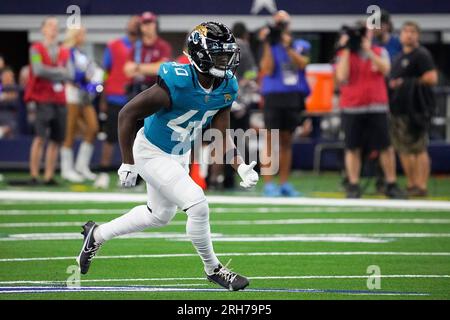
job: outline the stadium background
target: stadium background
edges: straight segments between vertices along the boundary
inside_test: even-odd
[[[373,2],[352,0],[339,3],[329,0],[317,2],[273,1],[231,1],[218,6],[215,1],[126,1],[93,1],[25,1],[17,2],[4,0],[0,6],[0,51],[17,75],[21,67],[28,63],[28,44],[40,38],[40,24],[43,18],[49,14],[57,15],[63,28],[67,18],[66,9],[73,4],[80,6],[82,23],[88,28],[86,51],[95,56],[96,61],[101,65],[104,47],[109,40],[122,36],[124,27],[129,16],[150,9],[159,15],[160,35],[172,44],[174,57],[181,54],[186,33],[201,20],[219,20],[230,26],[239,21],[244,21],[252,34],[253,49],[256,50],[256,31],[270,21],[269,9],[271,4],[288,11],[292,16],[292,29],[298,35],[312,43],[311,63],[329,63],[334,56],[334,46],[338,32],[342,25],[367,17],[366,10]],[[437,90],[438,106],[436,110],[431,133],[432,142],[429,149],[432,160],[432,171],[436,173],[450,173],[450,146],[449,102],[450,64],[448,57],[450,53],[450,3],[443,1],[410,1],[406,7],[403,1],[377,1],[377,5],[391,12],[396,32],[405,20],[416,20],[423,30],[421,41],[432,53],[439,72],[440,80]],[[326,141],[327,135],[336,138],[336,129],[324,133],[320,132],[320,118],[313,117],[314,130],[309,138],[298,141],[294,144],[294,155],[293,168],[312,170],[314,159],[314,151],[317,144]],[[12,152],[2,152],[0,156],[1,166],[5,168],[27,168],[28,155],[31,138],[21,137],[18,144],[14,141],[0,140],[1,148]],[[339,170],[342,166],[339,154],[332,150],[323,153],[321,168],[327,170]],[[24,108],[18,115],[19,132],[27,133]],[[99,162],[99,144],[93,159],[93,166]],[[120,164],[118,150],[115,151],[115,164]]]
[[[422,42],[432,53],[439,71],[438,107],[434,116],[429,149],[433,174],[430,184],[430,200],[388,201],[371,190],[362,202],[331,198],[342,198],[339,172],[342,168],[341,154],[333,150],[323,151],[320,169],[327,173],[313,172],[316,147],[339,139],[336,130],[328,130],[322,122],[333,114],[313,118],[314,130],[309,137],[297,139],[294,144],[294,169],[293,182],[308,198],[278,201],[252,197],[260,194],[260,187],[250,192],[207,193],[211,203],[211,217],[216,251],[225,259],[232,257],[237,269],[251,278],[253,291],[229,295],[205,284],[198,266],[199,262],[190,244],[183,237],[186,216],[178,214],[172,226],[160,230],[141,233],[131,238],[119,239],[104,248],[95,262],[93,272],[82,280],[86,290],[95,285],[110,286],[101,293],[66,292],[58,286],[66,284],[68,266],[72,264],[80,244],[79,225],[89,217],[101,222],[114,218],[145,198],[142,189],[124,192],[116,186],[116,175],[112,173],[111,188],[100,194],[90,185],[62,184],[58,189],[42,187],[37,190],[8,186],[0,180],[0,288],[1,298],[57,298],[91,299],[106,298],[188,299],[303,299],[400,298],[449,299],[450,213],[450,90],[450,3],[445,1],[382,1],[332,0],[312,1],[264,0],[226,1],[140,1],[134,0],[28,1],[1,1],[0,6],[0,52],[17,74],[28,61],[29,43],[40,38],[39,23],[49,14],[56,15],[64,27],[67,7],[73,4],[80,6],[82,23],[88,28],[87,50],[101,64],[105,42],[123,35],[125,23],[130,15],[150,10],[159,15],[160,34],[172,44],[175,56],[180,54],[186,33],[195,25],[204,20],[218,20],[230,26],[236,21],[244,21],[253,33],[271,19],[268,7],[272,4],[291,13],[293,31],[312,43],[312,63],[329,63],[334,53],[334,44],[341,26],[365,17],[368,5],[375,4],[390,11],[396,32],[405,20],[416,20],[423,29]],[[15,139],[0,139],[0,171],[5,178],[26,176],[31,138],[27,133],[23,106],[18,121],[20,133]],[[369,290],[366,285],[368,265],[380,265],[383,275],[382,290]],[[98,163],[101,140],[97,142],[92,168]],[[115,164],[120,165],[119,153],[116,149]],[[180,287],[190,291],[188,297],[184,291],[175,291]]]

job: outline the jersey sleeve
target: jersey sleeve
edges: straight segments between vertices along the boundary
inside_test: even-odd
[[[185,65],[181,65],[174,62],[167,62],[161,64],[158,71],[158,84],[164,88],[169,94],[171,101],[172,107],[179,98],[183,93],[185,88],[187,87],[188,81],[192,81],[189,73]]]

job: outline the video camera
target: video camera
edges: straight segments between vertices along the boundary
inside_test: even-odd
[[[349,38],[349,39],[345,47],[349,48],[351,52],[356,52],[360,50],[361,46],[362,38],[366,35],[367,29],[365,25],[350,26],[344,25],[341,29],[341,34],[347,34]]]
[[[289,23],[285,21],[281,21],[275,24],[269,24],[268,27],[270,31],[269,32],[267,39],[271,45],[275,45],[281,42],[281,35],[287,28]]]

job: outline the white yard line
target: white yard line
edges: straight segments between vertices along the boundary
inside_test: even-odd
[[[406,252],[384,251],[343,251],[333,252],[328,252],[245,252],[219,253],[216,255],[225,257],[234,256],[367,256],[443,256],[450,256],[450,252]],[[187,254],[151,254],[129,255],[116,255],[104,256],[100,255],[95,258],[97,259],[141,259],[164,258],[178,258],[193,257],[198,258],[197,254]],[[0,262],[15,262],[38,261],[72,260],[75,260],[75,256],[60,256],[58,257],[40,257],[18,258],[4,258],[0,259]]]
[[[31,233],[11,234],[7,237],[0,238],[0,241],[10,241],[33,240],[75,240],[82,239],[82,235],[78,232],[70,232],[66,233]],[[117,237],[117,239],[138,239],[142,238],[147,239],[167,239],[186,238],[185,232],[138,232]],[[216,237],[222,236],[222,234],[212,233],[211,236]]]
[[[80,287],[56,287],[46,286],[40,287],[18,286],[8,287],[0,287],[0,294],[5,294],[20,293],[24,294],[37,293],[53,293],[96,292],[219,292],[223,294],[224,290],[220,288],[182,288],[139,286],[116,286],[108,287],[102,286]],[[242,293],[245,294],[254,292],[275,293],[292,293],[315,294],[319,293],[326,294],[356,295],[389,296],[425,296],[429,295],[428,293],[412,292],[385,291],[379,290],[340,290],[291,288],[248,288]]]
[[[320,234],[314,233],[288,234],[231,234],[211,233],[212,241],[258,242],[277,241],[302,241],[309,242],[313,241],[328,242],[351,242],[374,243],[383,243],[395,240],[397,238],[446,238],[450,237],[450,233],[347,233],[324,233]],[[82,235],[77,232],[63,232],[61,233],[24,233],[10,234],[5,237],[0,237],[0,242],[5,241],[25,241],[48,240],[78,240],[82,239]],[[184,232],[139,232],[118,237],[117,239],[161,239],[173,241],[191,241]]]
[[[312,275],[290,276],[251,276],[246,278],[253,280],[284,280],[309,279],[313,280],[318,279],[366,279],[370,276],[372,278],[437,278],[441,279],[450,278],[450,275],[432,275],[424,274],[420,275],[416,274],[412,275],[405,275]],[[155,282],[178,281],[182,281],[205,280],[205,277],[179,277],[175,278],[126,278],[104,279],[81,279],[79,283],[97,283],[120,282]],[[56,281],[46,280],[12,280],[10,281],[0,281],[0,285],[11,284],[11,285],[24,284],[65,284],[68,280],[60,280]],[[175,284],[157,285],[160,286],[197,286],[205,284],[181,283],[179,284]]]
[[[310,219],[307,218],[303,219],[285,219],[263,220],[213,220],[209,223],[213,225],[221,225],[230,226],[241,225],[245,226],[252,225],[291,225],[314,224],[450,224],[450,219],[422,219],[418,218],[408,219],[355,219],[349,218],[327,219]],[[86,221],[68,222],[61,221],[59,222],[29,222],[7,223],[0,223],[0,228],[13,228],[46,227],[63,227],[82,226]],[[185,225],[187,221],[172,221],[169,225]],[[96,222],[100,224],[105,222]]]
[[[313,207],[249,207],[214,207],[210,208],[210,213],[248,213],[252,214],[273,213],[344,213],[366,213],[379,212],[383,213],[387,210],[385,208],[371,207],[321,207],[319,206]],[[71,215],[118,215],[126,213],[131,208],[115,209],[48,209],[44,210],[27,208],[25,209],[0,209],[0,216],[15,216],[38,215],[49,215],[53,216],[58,215],[64,216]],[[418,210],[414,208],[396,208],[395,211],[406,212],[415,212]]]
[[[55,209],[42,210],[30,209],[13,209],[9,210],[9,209],[4,210],[0,209],[0,216],[15,216],[38,215],[60,215],[64,216],[71,215],[107,215],[122,214],[126,213],[129,209],[121,209],[123,210],[117,209],[59,209],[61,210]]]
[[[396,239],[388,238],[380,238],[360,236],[332,235],[319,235],[321,236],[313,235],[234,235],[228,236],[211,234],[212,241],[219,242],[266,242],[285,241],[308,242],[316,242],[361,243],[384,243],[391,242]],[[24,241],[47,240],[67,240],[82,239],[79,233],[67,233],[39,234],[33,233],[31,234],[12,234],[7,237],[0,238],[0,242],[7,241]],[[191,241],[184,233],[176,234],[161,234],[147,233],[143,233],[131,234],[118,237],[118,239],[163,239],[171,241]]]
[[[313,206],[317,205],[326,206],[374,207],[393,208],[437,209],[442,210],[450,210],[450,201],[412,200],[396,200],[374,199],[339,199],[317,198],[278,198],[256,197],[224,196],[207,196],[209,203],[220,204],[242,204],[265,205],[306,205]],[[142,193],[105,193],[83,192],[50,192],[28,191],[0,191],[0,200],[41,201],[70,202],[146,202],[147,198],[146,194]]]

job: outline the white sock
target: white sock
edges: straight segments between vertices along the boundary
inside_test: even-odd
[[[83,174],[88,176],[85,178],[94,179],[95,179],[95,174],[94,174],[90,171],[89,167],[94,150],[94,145],[90,143],[83,141],[80,146],[79,148],[77,157],[75,165],[76,170]]]
[[[153,214],[149,210],[146,205],[141,205],[135,207],[125,214],[107,223],[101,225],[94,230],[94,238],[96,242],[101,243],[118,236],[135,232],[141,231],[149,227],[160,227],[166,224],[166,223],[160,220]]]
[[[73,150],[70,148],[65,147],[61,147],[60,151],[61,155],[61,170],[62,174],[65,174],[73,170]]]
[[[214,270],[220,263],[214,252],[210,234],[209,213],[209,208],[207,202],[204,201],[191,207],[186,211],[188,216],[186,228],[187,234],[202,260],[204,264],[205,272],[210,275],[214,273]]]

